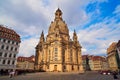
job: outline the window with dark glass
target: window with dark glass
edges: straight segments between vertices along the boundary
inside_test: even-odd
[[[16,61],[12,61],[13,66],[15,62]]]
[[[13,55],[10,53],[9,56],[10,57]]]
[[[0,52],[0,56],[2,56],[2,52]]]
[[[17,51],[17,48],[15,48],[15,51]]]
[[[47,69],[49,69],[49,66],[47,66]]]
[[[9,46],[7,46],[6,49],[7,51],[9,48]]]
[[[8,64],[10,64],[10,60],[8,60]]]
[[[78,64],[78,50],[76,53],[76,60]]]
[[[64,64],[65,60],[65,50],[63,48],[62,53],[62,61]]]
[[[14,54],[14,59],[16,56],[16,54]]]
[[[72,70],[74,70],[74,66],[72,64]]]
[[[3,46],[2,44],[1,49],[4,49],[4,45]]]
[[[10,40],[8,40],[8,43],[10,43]]]
[[[78,65],[78,69],[79,71],[79,67]]]
[[[66,69],[66,66],[64,64],[63,68]]]
[[[18,45],[18,42],[16,42],[16,45]]]
[[[11,47],[11,52],[13,49],[13,47]]]
[[[14,44],[14,41],[12,41],[12,44]]]
[[[4,59],[2,63],[5,64],[6,61]]]
[[[7,53],[5,53],[4,57],[7,57]]]
[[[73,60],[72,49],[70,49],[70,60],[72,63]]]
[[[6,42],[6,39],[3,39],[3,42]]]

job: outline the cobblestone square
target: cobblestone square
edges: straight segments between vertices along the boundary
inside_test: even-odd
[[[102,75],[97,72],[87,72],[83,74],[75,73],[71,73],[73,72],[69,73],[65,72],[66,73],[58,72],[60,73],[54,72],[55,73],[51,72],[44,72],[42,73],[31,73],[24,75],[20,75],[12,77],[14,78],[9,78],[9,76],[0,76],[0,80],[114,80],[112,75]],[[117,75],[119,79],[117,80],[120,80],[120,75]]]

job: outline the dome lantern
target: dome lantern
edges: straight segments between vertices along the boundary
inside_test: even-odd
[[[58,20],[62,20],[62,11],[58,8],[55,13],[55,21]]]

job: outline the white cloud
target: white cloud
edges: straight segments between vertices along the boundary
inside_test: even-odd
[[[48,0],[27,0],[23,1],[15,0],[8,1],[8,0],[5,2],[1,2],[1,4],[2,4],[0,9],[2,12],[2,14],[0,14],[0,17],[5,16],[8,18],[2,18],[0,20],[2,24],[3,22],[2,20],[4,19],[4,21],[8,21],[9,22],[5,22],[5,24],[12,27],[12,26],[16,26],[18,27],[14,29],[21,34],[25,35],[25,34],[30,34],[32,33],[28,31],[27,33],[26,32],[25,28],[26,30],[29,27],[33,26],[37,28],[44,29],[47,31],[51,20],[53,20],[54,16],[54,12],[58,7],[59,6],[62,10],[64,12],[63,15],[64,20],[66,21],[69,26],[70,27],[83,25],[89,21],[89,17],[85,11],[84,12],[84,7],[88,4],[92,2],[96,2],[96,0],[87,0],[89,1],[81,0],[70,0],[72,1],[66,0],[63,1],[59,0],[54,0],[56,1]],[[17,24],[11,23],[11,21],[17,22]],[[37,33],[43,30],[37,30],[36,33]],[[104,1],[106,0],[102,0],[102,2]],[[100,1],[97,2],[101,2],[101,0]],[[10,3],[9,4],[9,5],[6,4]],[[76,5],[73,5],[74,4]]]
[[[101,22],[99,22],[95,24],[90,25],[89,28],[83,29],[78,31],[78,36],[80,43],[81,41],[82,46],[86,47],[91,50],[87,50],[87,52],[87,53],[99,55],[100,54],[104,55],[106,54],[106,50],[109,46],[110,43],[115,41],[116,43],[119,39],[120,37],[119,33],[120,35],[120,29],[119,25],[120,27],[120,22],[115,22],[117,21],[115,17],[115,16],[111,18],[103,19],[103,21]],[[86,52],[83,52],[83,54],[86,53]]]
[[[23,56],[23,55],[27,57],[33,55],[34,54],[35,56],[35,48],[38,43],[39,40],[37,38],[33,37],[33,38],[26,39],[21,42],[19,51],[21,51],[18,53],[21,53],[17,55],[19,56]]]
[[[118,14],[120,14],[120,5],[118,5],[113,13]]]
[[[82,53],[84,53],[84,55],[87,51],[87,49],[83,48],[82,49]]]
[[[19,33],[22,39],[21,45],[20,48],[20,54],[18,55],[28,56],[35,53],[35,47],[38,42],[38,40],[42,30],[44,30],[46,36],[48,29],[49,25],[52,20],[54,20],[54,14],[55,10],[59,7],[63,12],[63,20],[65,20],[70,30],[70,36],[72,38],[73,31],[71,31],[72,30],[77,28],[77,29],[79,40],[81,43],[83,47],[82,52],[83,50],[83,54],[86,53],[97,54],[101,53],[105,53],[105,50],[110,42],[118,40],[119,36],[118,38],[119,35],[116,34],[120,33],[118,31],[120,30],[119,25],[120,27],[120,23],[116,23],[116,21],[115,17],[113,18],[108,18],[102,19],[104,20],[100,22],[95,24],[91,24],[88,28],[80,30],[79,30],[78,26],[83,26],[88,23],[94,18],[91,17],[96,15],[94,14],[100,14],[100,13],[99,9],[95,9],[97,10],[93,13],[86,13],[85,9],[88,4],[99,2],[97,3],[107,2],[107,0],[70,0],[54,0],[56,1],[50,0],[23,0],[25,1],[17,0],[6,0],[5,2],[1,1],[0,10],[0,23],[3,24],[7,25],[8,27],[12,27],[15,31]],[[120,9],[119,10],[119,5],[114,12],[116,14],[118,14]],[[107,38],[104,40],[99,40],[103,38]],[[109,28],[111,27],[115,29],[113,29]],[[26,39],[25,37],[30,37]],[[96,48],[94,50],[94,47],[98,47]],[[92,46],[92,50],[91,48]]]

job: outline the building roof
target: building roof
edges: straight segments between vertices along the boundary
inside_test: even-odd
[[[11,40],[15,41],[20,42],[20,36],[13,30],[6,27],[7,26],[0,25],[0,38],[10,39]]]
[[[101,56],[93,56],[92,59],[94,61],[102,60]]]
[[[110,48],[107,48],[107,54],[109,54],[111,52],[116,50],[116,44],[118,43],[114,42],[108,47]]]
[[[82,55],[82,60],[87,60],[85,59],[89,56],[87,55]]]
[[[89,60],[96,61],[106,61],[106,58],[101,56],[89,55],[82,55],[82,60],[86,60],[87,56]]]
[[[25,62],[23,61],[34,62],[35,60],[35,56],[33,55],[29,57],[27,57],[19,56],[17,59],[18,62]]]

